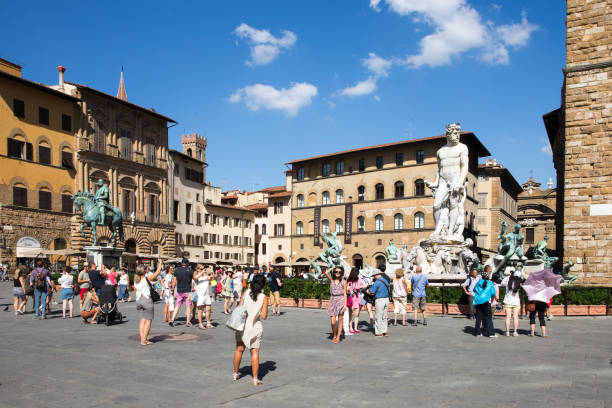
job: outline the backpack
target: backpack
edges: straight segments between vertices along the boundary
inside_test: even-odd
[[[44,275],[43,274],[43,270],[39,268],[35,269],[36,273],[36,277],[34,281],[34,288],[41,290],[45,290],[46,288],[46,280]]]
[[[26,296],[31,296],[34,294],[34,290],[30,282],[30,281],[29,277],[24,277],[24,281],[25,291],[24,291]]]

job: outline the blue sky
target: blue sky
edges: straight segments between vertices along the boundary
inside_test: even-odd
[[[357,147],[441,134],[446,123],[460,121],[464,130],[472,130],[521,184],[531,175],[544,184],[555,174],[541,115],[559,107],[565,52],[565,2],[518,0],[493,2],[470,0],[223,1],[145,2],[11,2],[3,5],[3,14],[12,16],[0,28],[4,40],[0,56],[23,66],[25,78],[49,84],[57,84],[57,64],[67,66],[66,78],[115,95],[122,64],[129,100],[173,118],[180,123],[169,130],[170,148],[180,149],[180,134],[197,132],[208,137],[207,178],[224,189],[241,188],[251,190],[284,183],[285,161]]]

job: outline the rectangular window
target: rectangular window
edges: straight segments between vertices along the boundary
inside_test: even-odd
[[[205,224],[209,224],[210,220],[210,216],[209,214],[205,214],[204,221]]]
[[[285,234],[284,227],[286,226],[283,224],[275,224],[275,236],[284,236]]]
[[[383,157],[381,156],[377,156],[376,159],[376,168],[378,169],[382,169],[383,167]]]
[[[229,223],[229,217],[224,217],[223,220],[223,226],[227,226]]]
[[[192,205],[188,203],[186,203],[185,212],[186,218],[186,222],[187,224],[191,224],[192,222],[191,217],[192,219],[191,214]]]
[[[71,130],[72,132],[71,117],[71,116],[64,114],[62,114],[61,118],[62,130],[70,132]]]
[[[331,165],[328,163],[326,163],[322,165],[322,176],[325,177],[329,176],[331,171]]]
[[[487,207],[487,193],[478,193],[478,208],[486,209]]]
[[[153,144],[148,142],[151,142],[151,140],[147,140],[147,144],[145,146],[145,164],[146,164],[150,166],[155,166],[156,164],[156,146]]]
[[[297,180],[299,181],[303,181],[304,179],[305,173],[305,169],[303,167],[299,167],[297,171]]]
[[[25,107],[24,102],[18,99],[14,99],[13,102],[13,110],[14,116],[22,118],[25,118]]]
[[[62,212],[67,213],[73,213],[73,201],[70,194],[62,194]]]
[[[486,223],[486,217],[482,216],[478,216],[480,217],[477,217],[477,224],[480,225],[485,225]]]
[[[343,174],[344,172],[344,162],[342,161],[340,161],[336,163],[336,174],[339,175]]]
[[[278,202],[277,202],[275,203],[274,204],[274,214],[282,214],[283,212],[282,203]]]
[[[26,188],[18,187],[13,187],[13,205],[18,206],[25,207],[29,206],[27,204],[27,190]]]
[[[477,238],[477,246],[481,248],[487,248],[488,240],[488,236],[486,235],[478,235]]]
[[[51,164],[51,150],[49,147],[40,145],[38,147],[39,163],[44,164]]]
[[[358,167],[359,165],[359,171],[365,171],[365,159],[360,159],[359,162]]]
[[[125,129],[121,129],[121,136],[119,140],[120,148],[121,158],[128,160],[132,160],[132,146],[131,131]]]
[[[23,158],[23,154],[25,146],[25,142],[18,140],[10,138],[8,138],[7,141],[7,156],[10,157],[21,159]]]
[[[416,153],[416,160],[417,164],[421,164],[424,163],[424,156],[425,158],[424,151],[422,150],[417,150]]]
[[[39,209],[47,210],[51,210],[51,192],[49,191],[40,190],[39,193]]]
[[[198,212],[196,214],[196,225],[199,226],[201,225],[201,214],[202,213]]]
[[[404,162],[403,153],[396,153],[396,165],[398,166],[402,166]]]
[[[181,222],[180,220],[179,205],[180,205],[178,201],[174,200],[173,205],[173,217],[175,222]]]
[[[526,228],[525,231],[525,243],[529,244],[533,244],[535,240],[534,239],[534,233],[535,229],[533,228]]]
[[[262,243],[262,255],[266,255],[266,243]]]
[[[43,107],[39,107],[39,123],[45,125],[49,125],[49,110]]]
[[[62,168],[70,169],[74,169],[73,159],[73,155],[72,152],[68,151],[62,151],[61,156],[62,162],[61,164]]]

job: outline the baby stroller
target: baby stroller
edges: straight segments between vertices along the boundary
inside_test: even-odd
[[[100,291],[100,297],[99,301],[100,307],[100,312],[98,313],[97,320],[98,324],[104,323],[108,326],[117,319],[120,323],[123,318],[122,314],[118,311],[117,306],[117,297],[115,287],[111,285],[104,285]]]

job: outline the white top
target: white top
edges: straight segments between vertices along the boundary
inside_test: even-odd
[[[513,292],[508,289],[509,276],[508,276],[501,282],[501,286],[507,287],[506,288],[505,296],[503,302],[503,303],[507,305],[519,306],[521,305],[520,300],[520,289],[515,293],[511,293]]]
[[[241,289],[242,287],[242,274],[240,273],[241,274],[234,275],[233,281],[234,291],[237,291]]]
[[[204,296],[208,295],[208,294],[210,283],[207,276],[203,275],[198,278],[197,282],[196,291],[199,297],[200,296]]]
[[[142,277],[140,281],[139,282],[134,284],[134,286],[136,293],[136,300],[143,296],[146,298],[150,298],[150,288],[146,277]]]
[[[129,278],[127,273],[124,273],[120,276],[118,284],[121,285],[128,285],[128,278]]]
[[[395,297],[406,297],[407,295],[403,282],[401,282],[405,279],[404,277],[400,278],[401,279],[395,278],[393,280],[393,287],[392,296]]]
[[[58,280],[58,283],[61,285],[62,289],[68,289],[72,288],[73,280],[73,276],[69,274],[62,274]]]
[[[170,294],[170,287],[171,283],[174,278],[174,275],[169,273],[165,275],[162,282],[163,290],[164,288],[165,293]]]

